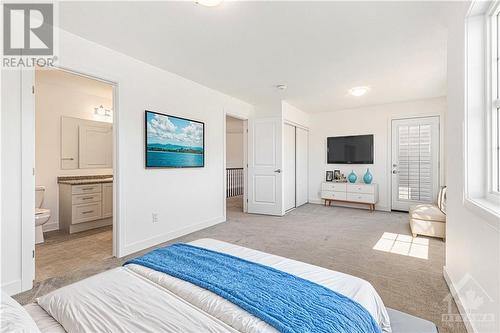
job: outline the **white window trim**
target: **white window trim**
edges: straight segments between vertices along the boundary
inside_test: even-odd
[[[487,137],[487,172],[488,176],[487,180],[486,199],[495,203],[500,203],[500,197],[498,173],[500,166],[499,162],[497,117],[500,110],[500,95],[498,87],[500,80],[500,75],[498,66],[500,55],[500,47],[497,34],[499,29],[498,24],[500,24],[498,16],[500,13],[500,1],[494,1],[487,12],[487,56],[488,58],[486,72],[487,70],[487,89],[486,94],[488,103],[487,104],[488,111],[486,117],[487,129],[486,133]]]
[[[496,24],[492,25],[494,16],[500,9],[500,1],[488,2],[475,1],[471,7],[466,23],[466,91],[464,156],[465,168],[464,205],[490,222],[496,229],[500,229],[500,193],[494,191],[493,185],[496,179],[496,147],[493,143],[493,108],[497,105],[492,93],[498,84],[492,79],[491,71],[497,69],[496,54],[492,48],[492,41],[496,34]],[[469,70],[479,68],[480,72],[469,72]],[[483,45],[482,50],[474,49],[478,45]],[[482,173],[484,177],[478,177],[478,172]],[[485,137],[477,139],[478,134]],[[477,118],[483,119],[478,123]],[[478,111],[482,113],[478,117]]]

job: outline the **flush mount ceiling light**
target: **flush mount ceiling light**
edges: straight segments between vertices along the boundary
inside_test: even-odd
[[[196,3],[197,4],[202,5],[208,7],[214,7],[222,3],[224,1],[222,0],[197,0]]]
[[[283,84],[279,84],[275,86],[277,89],[281,90],[285,90],[287,89],[287,85]]]
[[[353,96],[358,97],[362,96],[367,93],[370,89],[369,87],[365,86],[359,86],[361,87],[356,87],[349,89],[349,94],[351,94]]]

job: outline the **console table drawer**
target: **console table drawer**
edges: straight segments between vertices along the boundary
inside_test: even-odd
[[[345,192],[347,184],[345,183],[335,183],[331,182],[333,183],[322,183],[322,190],[324,191],[341,192]]]
[[[91,194],[87,194],[73,195],[72,198],[72,203],[73,205],[78,204],[84,204],[96,202],[101,202],[102,198],[102,197],[101,193],[93,193]]]
[[[323,199],[340,200],[346,200],[346,192],[341,192],[327,191],[323,191],[322,193],[322,197]]]
[[[347,195],[347,201],[359,202],[364,203],[375,203],[375,197],[373,194],[359,193],[352,193],[348,192]]]
[[[348,184],[347,187],[347,192],[358,193],[362,193],[369,194],[373,195],[375,192],[375,186],[363,184]]]
[[[77,205],[72,206],[72,211],[73,218],[72,222],[73,224],[86,222],[96,220],[101,218],[101,202],[96,202],[96,203]]]
[[[80,194],[97,193],[101,193],[101,184],[91,184],[87,185],[73,185],[72,188],[72,194]]]

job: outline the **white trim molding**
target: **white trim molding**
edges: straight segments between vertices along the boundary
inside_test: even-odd
[[[170,232],[155,236],[148,239],[135,242],[125,246],[121,255],[121,257],[158,245],[171,240],[188,234],[194,232],[222,223],[226,220],[224,216],[220,216],[220,217],[205,221],[183,228]]]
[[[498,2],[476,2],[472,5],[466,20],[466,55],[465,59],[466,75],[464,119],[465,119],[464,130],[464,205],[474,213],[483,216],[488,223],[498,231],[500,227],[500,197],[491,192],[493,165],[492,158],[491,139],[493,134],[490,113],[495,106],[493,92],[496,87],[496,79],[492,73],[496,67],[496,47],[493,43],[494,33],[492,15],[498,14]]]
[[[460,314],[462,318],[467,318],[467,312],[466,312],[459,295],[446,269],[446,265],[443,268],[443,276],[447,284],[451,294],[456,304]],[[463,320],[463,321],[468,333],[475,333],[475,331],[471,325],[469,320]]]

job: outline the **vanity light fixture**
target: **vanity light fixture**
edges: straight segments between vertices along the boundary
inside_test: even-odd
[[[100,105],[99,107],[94,108],[94,114],[99,116],[112,117],[112,110],[106,109],[102,106],[104,105]]]

